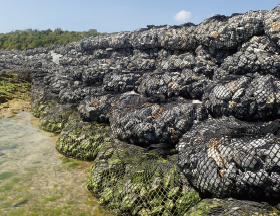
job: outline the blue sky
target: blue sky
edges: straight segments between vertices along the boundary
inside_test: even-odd
[[[63,30],[76,31],[87,31],[90,29],[96,29],[100,32],[109,32],[130,31],[145,27],[150,24],[159,25],[177,25],[189,22],[198,24],[205,19],[217,14],[225,15],[229,16],[233,13],[244,13],[250,10],[271,10],[279,4],[279,0],[180,0],[86,0],[0,0],[1,6],[0,18],[1,22],[0,29],[0,33],[6,33],[15,30],[22,30],[30,28],[42,30],[60,28]]]

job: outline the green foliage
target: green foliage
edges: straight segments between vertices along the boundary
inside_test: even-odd
[[[60,28],[57,28],[53,31],[50,29],[40,31],[36,29],[34,30],[30,29],[22,30],[17,30],[7,33],[0,33],[0,49],[3,50],[20,49],[24,49],[40,47],[46,47],[52,45],[65,45],[71,42],[78,41],[85,37],[92,37],[101,36],[108,33],[106,32],[100,33],[95,29],[91,29],[88,31],[78,32],[80,31],[64,31]],[[118,32],[114,32],[110,34],[115,34]]]

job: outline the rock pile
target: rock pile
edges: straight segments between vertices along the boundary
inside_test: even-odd
[[[280,142],[279,138],[280,96],[280,5],[269,11],[250,11],[244,14],[233,14],[229,16],[216,15],[197,25],[189,23],[179,26],[154,26],[102,37],[85,38],[78,42],[69,43],[65,46],[55,46],[25,50],[0,51],[0,70],[33,74],[31,96],[33,101],[32,108],[34,115],[41,118],[40,123],[42,128],[53,131],[62,131],[56,147],[64,155],[84,159],[95,159],[88,185],[89,190],[98,194],[110,208],[136,215],[148,215],[195,214],[203,205],[220,206],[222,214],[231,214],[233,209],[228,208],[226,203],[234,202],[233,206],[240,205],[240,213],[248,206],[252,206],[252,212],[260,212],[264,205],[231,199],[218,201],[206,200],[192,208],[199,200],[196,193],[207,197],[249,199],[271,198],[280,204]],[[177,169],[181,168],[188,183],[181,183],[164,190],[162,185],[166,177],[162,169],[157,176],[151,176],[148,182],[141,176],[135,180],[133,173],[125,172],[126,166],[133,170],[135,156],[130,153],[121,159],[112,158],[113,152],[121,153],[129,146],[133,146],[140,156],[146,151],[164,158]],[[93,130],[106,133],[108,139],[116,139],[119,143],[118,147],[112,147],[112,141],[97,142]],[[144,188],[156,188],[160,192],[141,199],[141,190],[139,185]],[[180,197],[187,193],[192,201],[182,209],[179,204]],[[101,123],[111,127],[105,129],[100,125],[92,126],[93,122]],[[186,184],[193,188],[184,194],[183,189]],[[112,148],[111,153],[106,156],[104,150]],[[179,161],[173,162],[177,152]],[[155,160],[151,165],[161,166]],[[115,169],[122,174],[111,173]],[[164,205],[173,202],[172,207]],[[158,204],[163,208],[155,208]],[[142,170],[149,170],[149,166]],[[131,189],[124,189],[125,185]],[[136,204],[139,198],[141,203]]]

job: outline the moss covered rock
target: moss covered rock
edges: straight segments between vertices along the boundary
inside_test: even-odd
[[[150,154],[143,148],[125,143],[116,139],[114,139],[109,142],[106,142],[105,146],[100,150],[90,171],[90,177],[88,181],[88,188],[91,192],[96,193],[100,196],[104,204],[107,204],[111,209],[115,208],[126,214],[133,215],[183,215],[188,209],[197,204],[200,200],[199,194],[186,183],[186,179],[182,180],[183,176],[175,163],[171,162],[167,159],[163,159]]]
[[[106,141],[110,141],[113,136],[110,126],[106,124],[89,123],[85,122],[78,122],[80,123],[70,124],[62,130],[57,140],[56,145],[56,149],[62,154],[66,156],[84,160],[94,160],[98,153],[104,146]]]
[[[51,101],[41,102],[40,100],[37,100],[33,101],[33,102],[31,106],[31,110],[33,114],[35,117],[40,118],[41,114],[46,110],[54,107],[58,105],[59,104],[55,101]]]
[[[280,215],[280,211],[266,203],[267,202],[259,202],[244,200],[239,200],[231,198],[221,199],[214,198],[212,199],[205,199],[200,202],[184,214],[184,216],[193,216],[216,215],[256,215]]]
[[[72,121],[76,118],[76,122],[81,120],[78,115],[76,115],[72,114],[76,112],[76,110],[75,106],[69,105],[60,105],[62,106],[57,106],[52,108],[46,109],[41,115],[39,123],[39,127],[44,130],[51,132],[58,133],[65,127],[68,121],[70,116]]]
[[[177,215],[182,215],[189,209],[195,205],[201,200],[199,195],[198,193],[194,191],[191,191],[178,198],[175,204],[176,206],[176,212],[179,214]]]
[[[145,149],[137,146],[126,144],[119,140],[115,139],[113,135],[111,137],[107,135],[104,139],[104,145],[102,149],[98,153],[94,163],[91,168],[90,173],[90,177],[87,182],[87,186],[89,190],[93,193],[97,193],[101,194],[106,187],[110,187],[114,188],[114,198],[123,198],[126,193],[127,195],[126,189],[130,189],[129,184],[135,183],[128,179],[123,179],[126,174],[126,164],[133,161],[133,156],[134,156],[136,163],[138,158],[145,150]],[[66,134],[65,137],[69,137]],[[82,123],[85,124],[90,124],[88,123]],[[129,190],[132,192],[134,190]]]
[[[23,79],[19,79],[18,74],[19,73],[10,73],[0,72],[0,104],[16,98],[19,99],[25,100],[29,100],[29,92],[31,85],[31,83]]]

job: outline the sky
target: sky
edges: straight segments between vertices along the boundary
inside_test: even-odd
[[[99,32],[105,32],[110,33],[124,31],[131,31],[140,28],[146,28],[147,25],[178,25],[189,22],[196,24],[200,23],[205,19],[217,14],[229,16],[233,13],[245,13],[251,10],[255,11],[260,10],[271,10],[279,4],[279,0],[180,0],[0,0],[1,5],[0,20],[0,33],[5,33],[17,30],[34,29],[42,30],[59,28],[70,31],[87,31],[90,29],[95,29]]]

